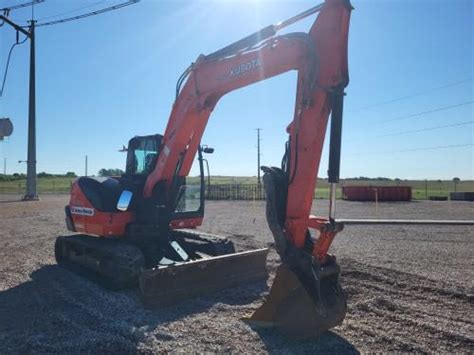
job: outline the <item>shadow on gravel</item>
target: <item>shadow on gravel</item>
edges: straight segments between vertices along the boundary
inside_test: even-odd
[[[211,308],[225,308],[229,305],[244,305],[261,298],[261,293],[268,289],[265,281],[250,284],[182,302],[173,306],[154,311],[145,309],[140,300],[137,289],[122,291],[109,291],[56,265],[46,265],[31,273],[31,280],[6,290],[0,292],[0,353],[61,352],[136,352],[138,345],[151,336],[161,342],[173,341],[179,335],[168,329],[167,325],[197,313],[205,313]]]
[[[159,349],[178,350],[182,344],[180,339],[183,335],[182,330],[190,327],[189,318],[198,315],[193,321],[198,332],[219,312],[230,312],[229,306],[238,305],[246,305],[262,299],[262,295],[268,288],[265,281],[250,284],[182,302],[173,306],[154,311],[144,309],[140,301],[137,289],[118,292],[106,290],[56,265],[47,265],[33,272],[30,280],[10,289],[0,292],[0,353],[79,353],[83,352],[96,353],[136,353],[142,344],[156,343]],[[359,353],[357,349],[344,338],[332,332],[327,332],[314,341],[290,341],[274,329],[254,329],[269,353],[285,351],[292,353]]]
[[[269,329],[254,329],[257,333],[265,345],[266,349],[269,353],[277,353],[283,351],[291,353],[320,353],[327,354],[331,353],[336,354],[361,354],[356,347],[346,339],[331,331],[326,332],[314,340],[302,341],[295,341],[289,340],[277,331]]]
[[[0,204],[12,203],[17,202],[22,202],[22,200],[20,199],[11,199],[7,200],[0,200]]]

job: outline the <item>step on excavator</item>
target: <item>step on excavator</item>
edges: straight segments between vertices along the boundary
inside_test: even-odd
[[[119,177],[79,177],[72,185],[69,205],[65,207],[67,229],[76,234],[58,237],[55,244],[55,256],[58,264],[113,289],[139,286],[144,305],[155,309],[207,293],[267,278],[266,262],[267,248],[237,252],[229,239],[200,232],[197,228],[203,222],[205,197],[204,154],[212,153],[212,148],[201,145],[201,139],[210,115],[221,97],[230,92],[292,70],[297,70],[297,89],[294,118],[287,128],[288,135],[281,167],[263,167],[267,220],[281,262],[266,300],[246,321],[255,326],[273,326],[296,338],[308,338],[316,336],[342,322],[345,316],[347,298],[339,282],[340,270],[335,257],[327,253],[332,241],[343,225],[335,220],[335,192],[339,177],[341,134],[344,90],[349,81],[347,58],[348,29],[352,6],[348,0],[326,0],[325,2],[285,21],[267,27],[209,55],[201,55],[186,69],[177,82],[176,96],[164,135],[135,136],[128,142],[125,174]],[[331,119],[329,161],[330,205],[328,218],[310,215],[322,150],[329,119]],[[316,12],[317,17],[309,32],[277,35],[280,30]],[[194,161],[201,174],[198,179],[189,176]]]

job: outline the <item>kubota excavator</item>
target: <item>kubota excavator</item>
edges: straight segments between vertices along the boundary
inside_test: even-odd
[[[232,241],[195,230],[202,223],[204,211],[204,191],[203,154],[212,152],[211,148],[201,146],[200,142],[210,115],[220,98],[227,93],[291,70],[298,71],[296,101],[293,119],[287,129],[289,136],[281,167],[263,167],[267,218],[281,262],[266,302],[247,320],[253,324],[276,326],[293,336],[303,338],[317,335],[341,323],[346,314],[346,296],[339,283],[339,266],[328,250],[334,237],[343,227],[335,218],[335,188],[338,181],[344,88],[348,85],[347,45],[351,5],[348,0],[326,0],[325,2],[283,22],[265,28],[209,55],[200,55],[177,81],[176,98],[164,135],[134,137],[128,143],[125,175],[114,178],[80,177],[73,183],[69,205],[65,208],[67,229],[81,233],[56,238],[55,255],[59,264],[91,277],[112,288],[126,287],[139,283],[145,305],[163,306],[208,292],[267,277],[266,264],[267,248],[236,253]],[[325,134],[330,114],[331,118],[329,180],[331,184],[329,218],[311,216],[310,212]],[[292,33],[276,36],[277,31],[317,11],[318,16],[308,33]],[[196,189],[186,181],[196,154],[200,172],[200,187]]]

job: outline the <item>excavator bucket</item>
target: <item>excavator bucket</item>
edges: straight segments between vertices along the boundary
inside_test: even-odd
[[[333,327],[342,323],[346,313],[346,295],[338,283],[337,278],[329,277],[320,279],[320,298],[317,303],[309,294],[307,288],[290,268],[283,264],[278,267],[274,281],[268,296],[263,305],[254,312],[251,316],[243,319],[250,325],[256,327],[276,327],[290,338],[300,340],[314,338]]]
[[[196,297],[220,290],[237,286],[241,284],[258,281],[268,277],[266,266],[267,248],[241,252],[196,260],[168,266],[161,266],[143,271],[139,280],[142,299],[147,308],[158,308],[167,306],[183,300]]]

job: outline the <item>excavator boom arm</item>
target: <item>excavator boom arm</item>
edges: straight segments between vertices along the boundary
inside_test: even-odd
[[[174,105],[164,136],[162,146],[162,152],[158,158],[155,170],[149,175],[145,188],[145,197],[151,196],[152,189],[160,181],[171,181],[175,175],[186,176],[197,150],[197,146],[202,136],[211,113],[220,98],[227,93],[279,74],[292,70],[304,71],[306,75],[308,86],[313,82],[312,65],[307,65],[315,61],[314,51],[308,34],[302,34],[275,37],[262,43],[259,48],[226,58],[208,61],[200,57],[190,72],[189,76]]]
[[[200,56],[187,72],[187,79],[174,104],[165,132],[160,153],[155,167],[145,183],[144,198],[151,198],[156,193],[169,193],[175,177],[187,177],[210,115],[218,101],[226,93],[292,70],[298,70],[297,92],[294,117],[288,128],[290,146],[288,195],[286,206],[285,236],[295,247],[303,247],[307,230],[311,223],[309,214],[326,130],[334,95],[342,95],[342,91],[348,82],[347,50],[348,30],[351,7],[347,0],[328,0],[319,7],[320,12],[309,33],[295,33],[270,37],[257,44],[245,49],[234,45],[234,54],[230,51],[232,46],[224,51],[219,51],[209,56]],[[172,201],[170,195],[164,201]],[[165,187],[157,190],[157,186]]]

